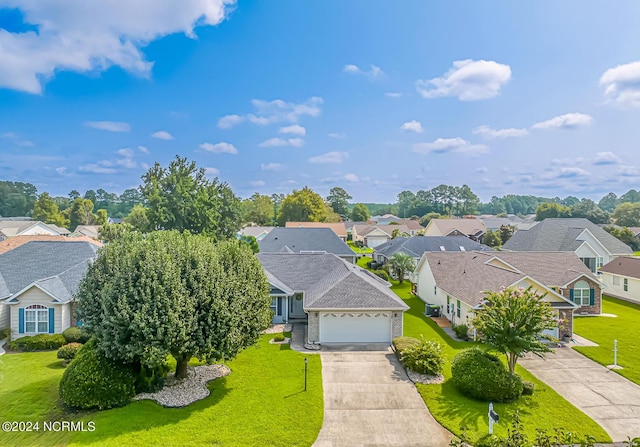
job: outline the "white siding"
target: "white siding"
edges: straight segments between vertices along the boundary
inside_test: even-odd
[[[21,233],[19,234],[22,235],[59,235],[59,233],[51,228],[47,226],[40,224],[39,224],[28,230]]]
[[[605,248],[602,245],[590,232],[585,230],[578,238],[579,240],[583,240],[587,242],[592,250],[588,251],[595,251],[597,256],[603,257],[603,265],[613,260],[615,256],[609,254]],[[578,254],[579,249],[576,253],[580,257],[591,257],[589,256],[583,256],[580,254]]]
[[[0,303],[0,329],[3,329],[10,326],[10,310],[9,306],[4,303],[4,301],[3,301],[1,302]]]
[[[601,279],[606,287],[603,292],[607,294],[625,299],[640,303],[640,279],[622,276],[606,272],[601,272]],[[624,280],[626,277],[628,281],[628,290],[624,292]],[[614,285],[614,277],[618,278],[618,284]]]
[[[54,319],[54,333],[60,333],[70,325],[70,304],[55,305],[51,304],[53,300],[51,296],[34,286],[19,296],[19,303],[12,304],[10,307],[11,325],[11,335],[12,339],[35,334],[27,333],[19,334],[19,308],[23,308],[32,305],[37,304],[55,308]]]

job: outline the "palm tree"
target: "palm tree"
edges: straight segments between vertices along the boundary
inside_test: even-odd
[[[391,257],[388,262],[388,268],[393,270],[399,279],[399,283],[402,284],[404,280],[405,273],[408,271],[412,271],[415,267],[414,259],[410,255],[400,252],[398,252]]]

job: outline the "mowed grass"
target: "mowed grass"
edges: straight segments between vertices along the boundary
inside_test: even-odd
[[[361,248],[355,245],[356,244],[352,241],[347,241],[347,244],[355,253],[360,254],[370,254],[374,252],[375,251],[371,248],[367,247],[363,247]]]
[[[264,335],[258,344],[245,350],[235,359],[227,363],[233,372],[228,376],[209,383],[210,396],[184,408],[170,409],[162,407],[151,401],[134,402],[122,408],[76,415],[63,413],[62,406],[58,399],[58,384],[63,370],[55,360],[55,353],[26,353],[0,357],[4,379],[0,384],[0,397],[3,409],[2,420],[48,420],[54,417],[67,420],[94,421],[96,431],[77,433],[35,433],[19,435],[0,434],[0,445],[50,446],[55,445],[92,446],[200,446],[204,445],[227,446],[309,446],[315,441],[323,421],[323,400],[320,356],[309,355],[307,391],[304,391],[304,354],[290,350],[289,345],[272,345],[267,342],[274,335]],[[34,382],[39,386],[37,390],[25,392]],[[8,374],[16,376],[7,381]]]
[[[613,354],[614,340],[618,340],[618,348],[617,363],[624,368],[613,371],[640,385],[640,305],[631,303],[605,296],[603,300],[602,313],[618,315],[616,318],[603,316],[589,317],[574,316],[574,332],[598,344],[598,347],[574,347],[575,350],[605,366],[613,364]]]
[[[416,384],[417,388],[435,419],[454,434],[460,435],[464,426],[468,437],[473,443],[488,434],[488,404],[471,399],[462,395],[453,384],[451,378],[451,362],[457,353],[466,348],[480,345],[476,343],[455,341],[424,314],[424,302],[410,294],[411,286],[408,282],[401,286],[396,284],[392,288],[411,308],[404,315],[404,335],[418,338],[422,335],[441,344],[447,361],[443,371],[445,383],[437,385]],[[494,434],[505,437],[516,410],[520,415],[520,419],[529,438],[533,439],[537,428],[551,430],[557,427],[571,431],[580,436],[591,435],[601,442],[611,442],[610,437],[599,425],[523,368],[517,365],[517,372],[522,378],[535,383],[535,392],[533,396],[524,396],[514,403],[493,405],[500,418],[500,423],[494,426]]]

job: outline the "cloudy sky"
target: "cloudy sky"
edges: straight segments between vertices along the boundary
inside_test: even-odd
[[[358,201],[391,202],[401,190],[429,189],[439,184],[468,185],[485,201],[508,193],[599,198],[609,191],[621,194],[640,185],[640,3],[636,1],[458,1],[454,2],[342,0],[303,1],[163,0],[0,0],[0,179],[35,183],[39,190],[65,196],[70,190],[105,189],[116,193],[140,184],[140,177],[155,160],[165,165],[177,154],[188,157],[233,187],[237,194],[287,192],[307,185],[323,195],[333,186],[343,186]]]

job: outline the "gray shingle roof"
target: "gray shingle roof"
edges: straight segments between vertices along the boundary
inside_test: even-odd
[[[259,242],[260,253],[277,253],[282,251],[287,247],[289,251],[297,253],[304,251],[314,251],[331,253],[341,256],[347,256],[352,257],[356,255],[345,242],[343,242],[330,228],[286,228],[280,227],[274,229]]]
[[[601,267],[600,272],[610,273],[633,278],[640,278],[640,257],[621,256],[613,260]]]
[[[425,256],[436,282],[437,286],[451,295],[473,307],[479,304],[484,297],[484,291],[498,291],[502,287],[507,287],[528,276],[549,287],[562,287],[581,276],[586,275],[597,282],[598,280],[574,253],[565,252],[427,252]],[[495,257],[513,266],[516,270],[506,268],[486,262]]]
[[[68,301],[74,293],[88,266],[88,262],[96,258],[98,248],[96,245],[86,242],[33,241],[0,255],[0,296],[12,295],[30,285],[36,283],[62,301]]]
[[[503,246],[504,250],[521,251],[575,251],[583,242],[575,239],[586,229],[612,254],[616,255],[627,254],[632,254],[631,248],[586,218],[549,218],[540,222],[529,230],[521,230],[515,233]]]
[[[269,278],[274,277],[291,290],[297,292],[304,292],[304,310],[325,309],[355,309],[404,310],[408,308],[404,302],[389,289],[389,284],[359,267],[349,263],[332,254],[311,254],[261,253],[257,255]]]
[[[402,252],[416,258],[421,257],[424,252],[428,252],[443,251],[440,247],[444,247],[444,251],[462,251],[460,247],[464,247],[464,251],[494,251],[490,247],[476,242],[464,236],[415,236],[410,238],[400,237],[391,240],[375,248],[376,252],[389,258],[398,252]]]

